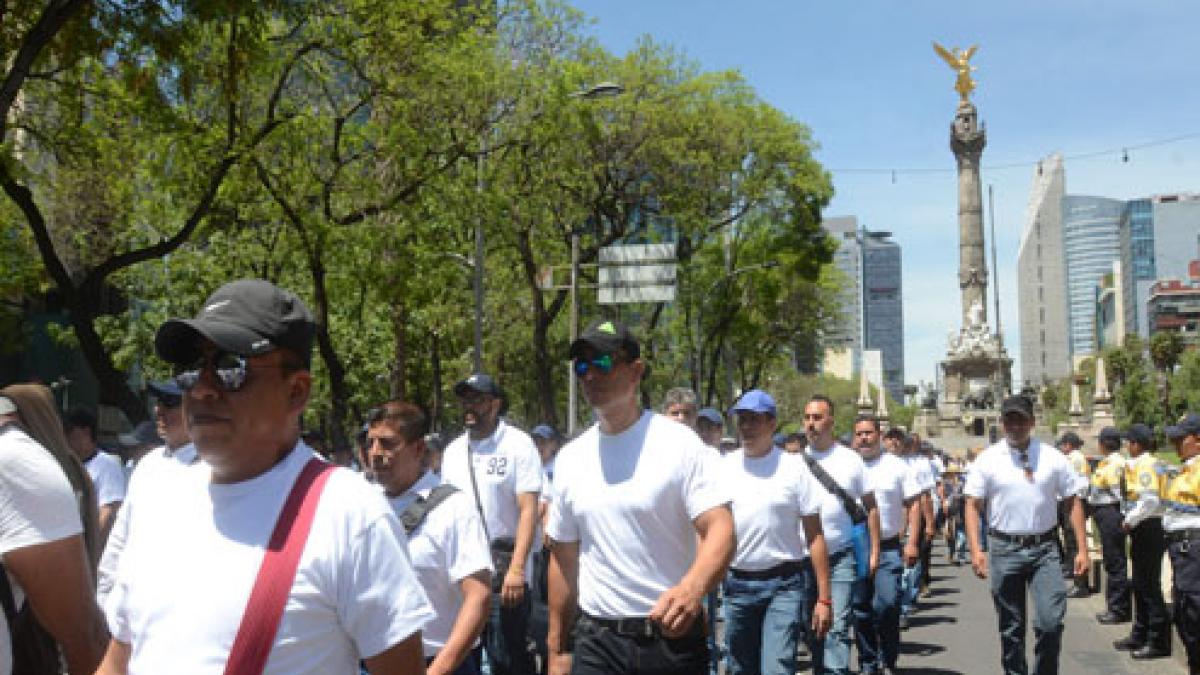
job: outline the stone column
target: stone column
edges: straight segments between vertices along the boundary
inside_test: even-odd
[[[986,131],[979,128],[976,108],[968,101],[961,101],[951,128],[950,146],[956,158],[958,173],[958,209],[960,260],[959,275],[962,308],[962,325],[966,327],[987,321],[987,267],[985,255],[980,162],[986,142]]]

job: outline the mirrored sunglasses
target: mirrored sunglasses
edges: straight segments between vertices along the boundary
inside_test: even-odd
[[[221,351],[202,356],[192,364],[180,367],[176,372],[174,377],[175,381],[182,390],[189,391],[198,383],[204,370],[211,367],[219,385],[223,390],[231,392],[240,390],[246,383],[249,367],[245,357],[233,353]]]
[[[581,358],[576,358],[573,363],[573,369],[577,377],[582,378],[593,368],[597,369],[600,374],[607,374],[611,372],[615,364],[614,360],[611,354],[604,354],[589,360]]]

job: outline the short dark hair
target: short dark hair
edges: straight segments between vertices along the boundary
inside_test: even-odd
[[[430,423],[429,416],[424,407],[418,404],[398,399],[391,399],[369,411],[367,421],[369,426],[381,423],[386,423],[409,442],[424,438],[429,433]]]
[[[821,394],[814,394],[809,399],[808,403],[820,402],[824,403],[828,406],[830,417],[834,416],[835,408],[833,401],[828,396]]]
[[[87,428],[93,441],[97,439],[97,419],[94,413],[86,408],[77,407],[72,409],[65,415],[64,424],[64,429],[68,432],[77,428]]]
[[[877,433],[881,431],[881,426],[879,418],[875,414],[864,413],[856,416],[853,423],[852,428],[857,427],[858,424],[866,422],[871,423]]]

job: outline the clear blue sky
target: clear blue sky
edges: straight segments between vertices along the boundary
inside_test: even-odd
[[[764,99],[810,127],[820,147],[816,156],[832,173],[837,194],[825,215],[856,215],[868,228],[891,231],[903,248],[906,381],[932,381],[950,329],[958,329],[956,178],[947,134],[957,101],[952,70],[933,53],[931,42],[963,47],[978,43],[975,102],[989,131],[982,182],[994,186],[1003,329],[1010,353],[1019,360],[1016,295],[1016,256],[1036,160],[1056,151],[1066,156],[1067,192],[1125,199],[1159,193],[1200,191],[1200,137],[1142,149],[1132,146],[1200,131],[1200,2],[1153,0],[1009,0],[963,3],[889,0],[775,0],[575,0],[571,3],[595,20],[590,32],[610,51],[624,54],[641,34],[678,48],[707,70],[739,69]],[[1130,146],[1128,163],[1117,153],[1073,161],[1070,156]],[[898,170],[894,184],[890,174],[858,173],[851,169]],[[908,169],[946,169],[940,173],[904,173]],[[1021,167],[988,169],[1018,163]]]

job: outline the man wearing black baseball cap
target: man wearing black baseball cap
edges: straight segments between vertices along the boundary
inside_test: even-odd
[[[1113,645],[1119,649],[1130,650],[1132,658],[1140,660],[1168,657],[1171,652],[1170,621],[1161,587],[1162,558],[1166,550],[1160,511],[1160,490],[1165,471],[1165,463],[1153,454],[1153,433],[1146,424],[1134,423],[1125,432],[1130,458],[1126,464],[1123,485],[1125,489],[1122,530],[1129,535],[1133,608],[1133,622],[1129,636]]]
[[[183,397],[183,415],[202,463],[179,471],[162,471],[130,495],[128,536],[106,608],[113,637],[100,672],[199,672],[225,667],[233,672],[354,673],[363,658],[372,673],[418,673],[423,667],[420,629],[433,615],[406,553],[402,526],[381,493],[351,471],[324,464],[300,439],[299,421],[311,391],[310,359],[314,325],[311,314],[296,295],[259,279],[229,282],[213,293],[195,318],[168,320],[154,339],[159,357],[173,365]],[[275,595],[258,578],[286,583],[280,606],[263,601]],[[275,633],[255,629],[256,622],[278,621]],[[297,551],[290,570],[271,561],[288,559],[287,551]],[[254,654],[265,654],[262,665],[254,665]]]
[[[1075,472],[1061,452],[1031,436],[1035,421],[1032,401],[1023,396],[1011,396],[1003,400],[1000,409],[1004,438],[981,453],[968,475],[965,487],[967,530],[974,571],[981,578],[991,577],[991,587],[1000,627],[1002,670],[1007,673],[1030,673],[1026,658],[1026,597],[1033,598],[1034,673],[1058,673],[1067,600],[1056,533],[1059,501],[1065,501],[1078,550],[1072,570],[1077,576],[1086,573],[1090,564],[1084,535],[1082,508],[1076,496],[1081,487]],[[979,546],[978,527],[981,502],[987,502],[989,552],[983,552]]]
[[[1126,549],[1126,535],[1121,527],[1123,518],[1121,512],[1122,488],[1125,458],[1121,452],[1122,436],[1115,427],[1103,427],[1098,436],[1098,445],[1103,456],[1093,472],[1087,497],[1089,510],[1100,536],[1103,563],[1106,579],[1105,589],[1106,609],[1095,616],[1101,624],[1109,625],[1128,622],[1132,613],[1131,596]]]
[[[686,675],[706,672],[709,667],[702,602],[726,571],[734,548],[734,528],[728,497],[715,479],[717,457],[689,428],[640,406],[639,388],[646,371],[637,340],[621,322],[602,319],[589,326],[569,348],[573,370],[599,421],[560,451],[556,464],[555,490],[546,527],[551,544],[548,647],[551,675],[605,675],[633,671]],[[570,634],[576,608],[581,610],[572,649]]]
[[[535,667],[532,656],[527,648],[527,637],[531,608],[530,586],[535,565],[532,554],[537,522],[539,496],[542,490],[542,464],[534,441],[524,432],[501,418],[506,408],[505,394],[494,378],[478,371],[457,383],[452,390],[462,407],[465,432],[448,445],[442,459],[442,476],[445,481],[471,496],[484,521],[495,567],[490,615],[482,638],[492,675],[532,673]]]

